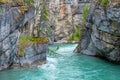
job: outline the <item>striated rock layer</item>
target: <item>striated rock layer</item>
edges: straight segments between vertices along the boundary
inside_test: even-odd
[[[50,19],[50,23],[53,28],[54,32],[53,33],[52,41],[58,43],[68,43],[67,41],[67,37],[68,39],[74,32],[76,28],[76,26],[81,24],[82,22],[82,15],[83,11],[82,13],[84,7],[87,3],[88,6],[90,4],[90,0],[49,0],[48,3],[49,11]]]
[[[35,8],[36,5],[25,6],[22,2],[13,2],[9,3],[9,2],[0,1],[0,70],[2,70],[10,67],[17,63],[17,60],[20,59],[20,64],[24,63],[22,61],[22,60],[26,59],[28,55],[29,54],[33,55],[32,56],[31,58],[33,61],[31,62],[35,62],[43,59],[45,60],[46,56],[45,57],[46,53],[46,47],[47,48],[45,44],[38,44],[38,46],[36,47],[37,46],[33,47],[36,48],[42,51],[37,51],[37,52],[33,50],[29,53],[27,53],[26,54],[24,58],[24,59],[20,57],[20,58],[17,59],[18,51],[17,53],[18,40],[20,35],[19,28],[23,28],[24,25],[28,24],[29,28],[26,30],[28,30],[27,34],[31,34],[32,29],[35,25],[34,26],[34,21],[36,17],[34,16],[35,14],[36,9]],[[34,59],[32,59],[32,58],[36,58],[36,60]],[[40,2],[39,0],[36,1]],[[28,50],[31,48],[26,49]],[[38,6],[40,6],[39,4]],[[43,49],[44,47],[45,49]]]
[[[22,54],[19,53],[19,55],[16,55],[14,59],[14,64],[10,67],[13,68],[28,67],[32,67],[35,66],[40,65],[46,62],[46,57],[47,45],[48,47],[47,43],[45,44],[46,43],[42,44],[37,44],[33,43],[35,44],[31,44],[26,47],[25,46],[24,53]]]
[[[68,37],[73,33],[75,24],[74,25],[75,21],[74,23],[74,16],[75,10],[76,10],[78,5],[76,4],[78,4],[77,0],[49,0],[49,6],[50,20],[51,25],[54,26],[54,38],[53,36],[54,40],[52,41],[58,42],[56,41],[63,40],[64,40]]]
[[[96,3],[95,2],[91,4],[90,9],[88,14],[86,23],[84,31],[84,35],[83,33],[81,40],[80,38],[80,42],[79,45],[75,51],[79,53],[80,53],[93,56],[99,56],[109,60],[112,61],[120,63],[120,8],[119,1],[117,2],[114,1],[109,5],[105,7],[104,5],[104,7]],[[111,5],[114,4],[116,5]]]

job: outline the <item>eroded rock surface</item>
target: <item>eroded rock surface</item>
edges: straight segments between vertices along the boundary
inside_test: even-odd
[[[111,61],[114,61],[120,63],[120,5],[118,8],[118,5],[116,6],[110,5],[106,7],[104,7],[95,3],[92,3],[90,7],[90,9],[87,17],[87,21],[85,27],[84,33],[80,41],[80,43],[78,47],[77,48],[76,52],[77,52],[88,55],[97,56],[103,57]],[[119,3],[119,2],[115,2],[112,4],[120,4]]]
[[[14,60],[15,58],[14,63],[13,67],[12,65],[13,69],[15,66],[16,68],[23,67],[31,67],[39,65],[45,63],[46,61],[47,45],[48,47],[47,43],[45,44],[46,43],[42,44],[31,44],[24,49],[24,54],[21,54],[20,56],[20,54],[16,56],[15,56]]]
[[[2,70],[10,67],[16,64],[18,59],[20,59],[20,66],[23,62],[21,61],[24,60],[25,62],[26,56],[29,57],[31,56],[28,56],[29,54],[33,55],[32,58],[36,58],[31,60],[32,63],[43,59],[45,60],[46,58],[46,46],[45,44],[41,44],[39,45],[38,43],[38,47],[33,47],[35,48],[39,48],[37,49],[41,51],[37,51],[37,52],[31,49],[33,48],[30,47],[26,48],[27,53],[26,53],[25,57],[19,57],[19,58],[17,57],[18,53],[17,49],[19,36],[21,35],[19,31],[19,29],[24,27],[26,24],[27,23],[29,27],[28,29],[27,27],[27,32],[25,29],[24,32],[25,30],[27,34],[31,34],[31,32],[34,26],[35,26],[34,24],[35,18],[36,20],[35,13],[36,9],[35,8],[36,5],[34,5],[28,6],[24,6],[22,2],[13,2],[11,3],[7,2],[3,2],[3,4],[0,0],[0,70]],[[30,46],[34,46],[36,45],[32,45]],[[31,52],[28,50],[32,50]],[[37,6],[41,6],[39,5],[37,5]],[[24,33],[23,31],[22,33]],[[38,1],[39,3],[39,0]],[[31,53],[28,53],[29,52]]]
[[[54,38],[53,36],[54,40],[52,41],[58,42],[56,41],[64,39],[64,41],[66,37],[70,36],[73,32],[74,28],[74,24],[73,15],[75,11],[77,8],[77,0],[73,1],[69,0],[71,1],[67,0],[49,0],[49,5],[50,19],[51,26],[52,24],[54,27]]]

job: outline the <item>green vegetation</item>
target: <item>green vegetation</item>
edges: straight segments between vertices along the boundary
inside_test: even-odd
[[[85,5],[83,9],[82,20],[82,24],[81,25],[77,25],[75,26],[75,30],[73,34],[72,33],[72,37],[71,35],[67,40],[69,41],[74,40],[74,41],[78,41],[82,33],[83,27],[86,21],[86,20],[88,13],[89,9],[89,5]]]
[[[28,40],[28,36],[26,35],[24,36],[23,36],[19,38],[18,47],[18,55],[20,56],[24,55],[25,52],[24,49],[26,46],[30,45],[30,41]]]
[[[0,12],[2,12],[2,7],[0,7]]]
[[[19,40],[20,44],[22,42],[24,42],[28,40],[28,36],[26,35],[25,35],[19,38]]]
[[[99,3],[103,6],[104,6],[108,5],[109,1],[110,0],[97,0],[97,3]]]
[[[23,0],[24,4],[27,5],[32,5],[34,2],[35,4],[35,0]]]
[[[48,42],[48,38],[40,38],[26,35],[23,36],[19,38],[18,47],[18,53],[20,54],[17,54],[21,56],[24,55],[25,52],[24,49],[31,44],[36,44],[47,43]]]
[[[86,23],[86,18],[88,14],[89,9],[89,5],[85,5],[83,9],[82,20],[84,25],[85,21]]]
[[[83,27],[86,21],[86,20],[88,13],[89,9],[89,5],[85,5],[83,9],[82,20],[82,24],[81,25],[77,25],[75,26],[75,30],[73,34],[71,35],[73,36],[71,36],[66,40],[70,41],[75,40],[73,41],[78,41],[82,33]]]
[[[7,3],[9,1],[7,0],[0,0],[0,3]]]
[[[73,41],[71,40],[78,41],[79,40],[81,33],[82,27],[79,26],[81,25],[76,25],[76,27],[74,33],[72,34],[73,35],[66,39],[69,41]]]
[[[101,3],[102,6],[106,6],[109,2],[109,0],[102,0]]]
[[[84,27],[86,20],[89,10],[89,5],[85,5],[83,9],[82,20],[82,24],[81,25],[77,25],[75,26],[75,30],[73,34],[68,38],[66,39],[69,41],[73,41],[71,40],[78,41],[79,41],[80,37],[82,33],[82,31]]]
[[[21,6],[19,7],[18,7],[21,12],[23,13],[28,10],[28,7],[26,6]]]
[[[44,38],[40,37],[42,38],[30,36],[28,39],[33,43],[39,43],[37,44],[44,43],[48,42],[48,38]]]
[[[55,48],[54,49],[48,48],[48,51],[50,55],[54,55],[57,54],[58,49],[59,51],[60,44],[57,44]]]
[[[26,5],[31,5],[36,1],[34,0],[0,0],[0,3],[16,3],[14,2],[20,3],[24,3]]]
[[[48,38],[44,38],[40,37],[42,38],[36,37],[25,35],[21,37],[20,36],[19,43],[26,43],[24,42],[28,41],[32,43],[44,43],[48,42]]]
[[[49,14],[46,6],[46,2],[45,1],[42,1],[42,4],[41,5],[42,5],[41,13],[37,15],[40,15],[40,22],[38,22],[35,27],[36,27],[36,30],[37,30],[37,37],[43,36],[42,37],[45,37],[46,34],[45,34],[46,32],[45,31],[47,28],[46,26],[43,27],[41,24],[41,22],[44,22],[45,23],[45,25],[47,24],[48,25],[49,24]],[[39,7],[36,7],[36,11],[39,11]],[[39,12],[38,12],[39,13]],[[42,24],[43,24],[43,23]]]
[[[41,15],[44,19],[45,21],[49,21],[49,15],[48,11],[46,7],[46,3],[44,1],[42,4],[43,9],[42,10]]]

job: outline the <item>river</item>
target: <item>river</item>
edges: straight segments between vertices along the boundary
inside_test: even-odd
[[[73,51],[77,45],[78,44],[62,44],[61,46],[60,44],[60,49],[56,52],[60,55],[48,55],[47,59],[47,63],[42,65],[35,68],[25,69],[14,69],[0,72],[0,80],[120,80],[120,65],[113,64],[104,60],[94,57],[87,56],[73,53]],[[50,46],[50,49],[56,48],[54,47],[57,45],[52,45],[54,46]]]

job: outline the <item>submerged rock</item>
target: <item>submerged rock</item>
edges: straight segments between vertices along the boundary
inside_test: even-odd
[[[89,14],[88,12],[87,20],[85,28],[84,33],[80,41],[79,45],[75,51],[83,54],[95,56],[98,56],[108,59],[108,60],[120,63],[120,7],[110,6],[110,5],[106,7],[104,7],[98,4],[94,3],[92,3],[90,7]]]

